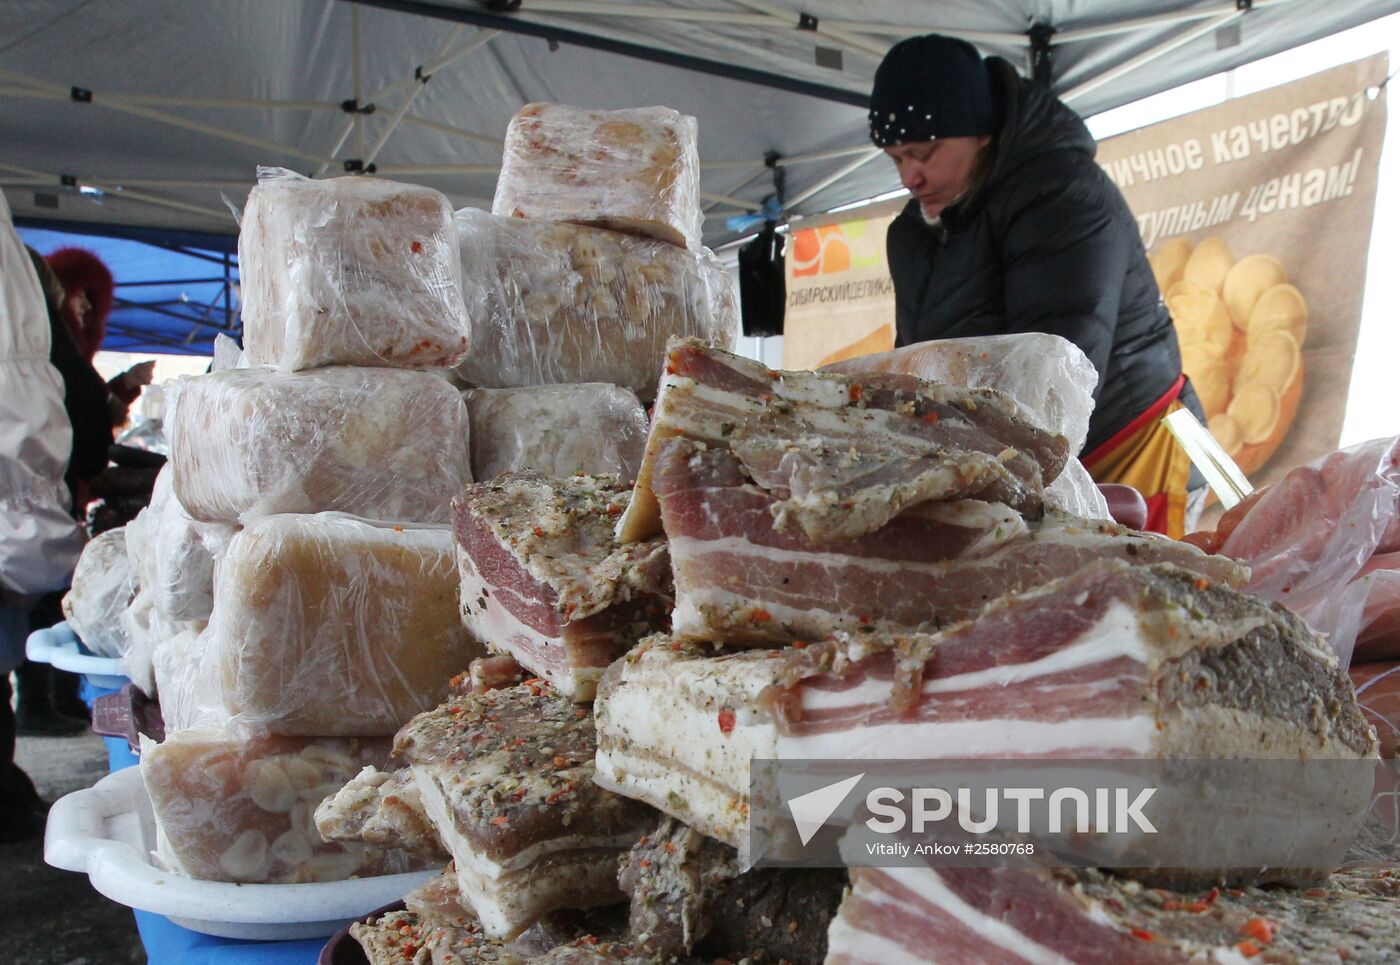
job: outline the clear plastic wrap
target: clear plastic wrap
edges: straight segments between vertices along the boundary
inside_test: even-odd
[[[158,825],[157,855],[173,871],[199,879],[249,883],[301,883],[339,880],[422,869],[425,863],[397,850],[386,851],[365,844],[322,841],[313,819],[316,806],[366,766],[381,766],[389,756],[389,740],[266,737],[233,739],[220,732],[185,731],[159,744],[143,739],[140,768]]]
[[[175,497],[165,504],[154,539],[150,589],[154,606],[164,620],[174,623],[206,622],[212,611],[214,565],[238,530],[230,524],[206,523],[193,519]]]
[[[1328,455],[1289,472],[1281,481],[1256,493],[1223,515],[1215,531],[1190,534],[1187,541],[1246,563],[1252,569],[1248,592],[1291,607],[1327,638],[1345,665],[1354,652],[1358,662],[1400,651],[1400,578],[1386,565],[1400,548],[1400,436],[1373,440]]]
[[[965,388],[993,388],[1010,395],[1040,427],[1067,436],[1072,454],[1079,453],[1086,439],[1098,374],[1092,362],[1075,344],[1059,336],[1043,333],[1022,333],[921,342],[883,353],[862,356],[826,366],[823,370],[852,375],[871,372],[901,373]]]
[[[456,373],[473,386],[506,387],[556,383],[609,382],[630,389],[646,402],[653,397],[668,338],[693,335],[728,351],[738,333],[738,296],[736,283],[711,252],[682,250],[650,239],[566,224],[498,217],[479,210],[465,208],[456,214],[463,271],[463,291],[472,328],[472,349]]]
[[[447,695],[450,679],[486,651],[463,628],[458,610],[458,585],[453,538],[449,527],[376,523],[340,514],[270,516],[248,526],[232,540],[217,569],[213,615],[205,634],[209,650],[199,665],[219,680],[223,705],[238,723],[254,731],[307,736],[387,736],[416,714],[437,705]]]
[[[220,371],[183,381],[175,413],[172,462],[174,488],[187,512],[199,521],[233,523],[244,517],[331,510],[380,519],[444,522],[449,519],[448,501],[470,482],[469,418],[459,392],[437,374],[384,368],[335,367],[291,374],[260,367]]]
[[[173,735],[184,731],[216,729],[231,733],[228,711],[224,708],[219,676],[209,656],[210,640],[200,629],[189,627],[167,635],[153,647],[149,656],[150,669],[166,735]]]
[[[1088,519],[1114,520],[1106,499],[1088,471],[1077,458],[1070,458],[1061,472],[1045,490],[1044,500],[1047,508]]]
[[[468,327],[463,308],[451,206],[446,197],[433,189],[366,177],[312,180],[280,168],[259,168],[259,182],[249,194],[239,238],[245,348],[250,362],[294,370],[333,365],[428,367],[454,365],[468,350]]]
[[[1382,759],[1393,762],[1400,758],[1400,660],[1361,664],[1350,669],[1358,703],[1372,725],[1376,728]]]
[[[130,648],[130,638],[120,618],[136,594],[136,579],[127,552],[125,527],[104,532],[88,542],[77,562],[70,589],[62,601],[62,608],[69,624],[88,649],[99,656],[120,657]]]
[[[621,480],[635,480],[645,446],[649,426],[644,409],[633,392],[612,384],[591,383],[571,385],[534,386],[520,389],[468,389],[463,394],[471,419],[472,477],[488,481],[503,472],[530,469],[547,476],[616,474]]]
[[[697,119],[662,106],[612,111],[581,109],[546,103],[531,103],[522,108],[509,123],[492,212],[504,216],[580,223],[654,237],[679,246],[699,248],[702,223]]]

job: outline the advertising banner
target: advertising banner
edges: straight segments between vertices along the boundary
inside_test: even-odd
[[[1385,119],[1384,83],[1388,58],[1383,54],[1100,142],[1098,162],[1123,192],[1136,217],[1159,285],[1176,325],[1185,369],[1202,401],[1211,432],[1257,486],[1338,446],[1355,352]]]
[[[895,336],[895,302],[885,254],[885,230],[907,201],[903,198],[820,219],[805,220],[788,237],[786,252],[786,281],[787,301],[784,327],[783,368],[808,370],[831,362],[892,349]]]

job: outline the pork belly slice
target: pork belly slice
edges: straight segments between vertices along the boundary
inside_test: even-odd
[[[1387,871],[1367,870],[1335,873],[1322,888],[1254,888],[1169,892],[1093,870],[965,869],[916,868],[852,869],[852,889],[829,929],[830,965],[910,965],[923,962],[1096,963],[1115,965],[1191,962],[1242,963],[1250,959],[1274,963],[1348,962],[1375,965],[1394,962],[1400,945],[1400,882]]]
[[[479,922],[467,914],[451,917],[427,914],[407,909],[388,912],[351,924],[349,934],[360,944],[369,965],[502,965],[524,965],[529,959],[511,952],[505,945],[486,936]]]
[[[595,708],[598,727],[597,783],[647,803],[737,848],[746,845],[750,761],[756,758],[783,760],[1041,758],[1363,758],[1375,755],[1375,737],[1357,706],[1350,683],[1318,636],[1293,614],[1166,563],[1145,567],[1102,559],[1028,593],[1002,598],[971,620],[934,635],[857,634],[801,648],[723,653],[660,636],[651,638],[604,674]]]
[[[411,769],[428,817],[454,858],[461,893],[491,937],[512,937],[549,912],[561,908],[589,908],[623,901],[616,880],[617,857],[655,823],[655,812],[641,804],[603,790],[593,782],[596,739],[591,712],[537,683],[452,698],[438,709],[415,717],[396,737],[394,755]]]
[[[629,942],[637,949],[646,949],[662,960],[693,953],[704,960],[770,959],[818,965],[826,958],[826,927],[837,911],[847,880],[844,869],[755,869],[742,873],[736,850],[666,817],[627,854],[618,880],[630,896]]]
[[[449,856],[424,811],[422,800],[411,771],[384,772],[368,765],[335,794],[322,801],[315,811],[316,827],[324,840],[361,842],[384,848],[399,848],[414,855],[445,862]]]
[[[674,339],[669,345],[647,446],[635,491],[619,526],[619,539],[629,543],[662,533],[661,513],[652,486],[652,473],[666,441],[679,435],[719,448],[732,447],[755,481],[782,502],[781,523],[800,529],[812,543],[848,539],[879,527],[909,506],[928,501],[975,497],[1005,501],[1032,515],[1039,511],[1042,488],[1059,474],[1069,456],[1067,440],[1028,423],[1010,398],[991,389],[960,389],[903,375],[873,374],[857,378],[832,373],[780,372],[693,340]]]
[[[1240,587],[1248,572],[1234,561],[1200,552],[1193,546],[1108,523],[1055,514],[1027,524],[1011,507],[974,500],[922,504],[903,513],[875,531],[841,543],[814,548],[801,533],[774,528],[771,521],[780,501],[749,481],[732,452],[703,449],[689,439],[669,441],[656,462],[652,480],[667,531],[676,592],[671,631],[679,639],[762,646],[777,642],[821,639],[837,631],[876,630],[894,632],[932,630],[976,615],[986,604],[1007,593],[1023,591],[1068,574],[1094,559],[1119,558],[1138,565],[1172,561],[1216,583]]]
[[[524,470],[501,475],[491,482],[473,485],[453,502],[458,553],[463,623],[497,652],[504,652],[563,693],[580,701],[591,700],[601,671],[646,633],[663,626],[669,605],[669,562],[664,539],[651,539],[622,547],[615,539],[614,526],[629,497],[615,476],[576,476],[558,480]]]

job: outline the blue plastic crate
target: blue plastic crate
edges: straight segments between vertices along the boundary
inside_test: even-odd
[[[315,965],[326,942],[324,938],[293,941],[266,942],[221,938],[185,929],[162,916],[135,909],[134,914],[150,965]]]

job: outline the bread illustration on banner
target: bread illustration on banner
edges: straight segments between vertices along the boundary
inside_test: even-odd
[[[1176,327],[1183,366],[1200,399],[1210,431],[1247,474],[1264,466],[1285,438],[1295,418],[1302,394],[1304,378],[1302,351],[1310,316],[1305,296],[1290,282],[1284,264],[1270,254],[1256,253],[1237,259],[1223,238],[1213,235],[1193,247],[1185,238],[1172,238],[1149,253],[1150,263]]]

